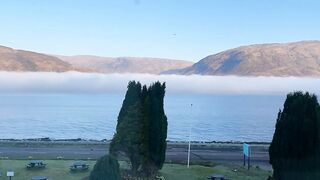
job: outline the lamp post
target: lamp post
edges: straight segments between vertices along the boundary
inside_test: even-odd
[[[191,129],[192,127],[190,122],[189,135],[188,150],[188,154],[187,165],[188,169],[190,165],[190,157],[191,143]],[[191,104],[191,115],[192,113],[192,108],[193,104]]]

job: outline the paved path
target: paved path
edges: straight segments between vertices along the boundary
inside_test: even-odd
[[[49,144],[51,143],[43,144],[34,144],[24,143],[12,144],[0,143],[0,157],[7,157],[10,159],[15,159],[20,158],[25,159],[31,156],[35,159],[56,159],[59,155],[66,159],[88,159],[86,158],[96,159],[102,156],[108,152],[108,144]],[[241,145],[222,145],[204,146],[199,145],[191,147],[191,161],[205,162],[211,162],[209,161],[224,163],[228,163],[243,164],[243,158]],[[169,144],[167,150],[166,157],[166,161],[177,162],[186,162],[187,158],[187,145],[181,144],[178,145],[174,144]],[[252,165],[258,165],[265,169],[271,169],[269,164],[268,147],[266,145],[252,148]]]

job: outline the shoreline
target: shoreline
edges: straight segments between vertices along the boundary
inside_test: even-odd
[[[77,144],[87,143],[108,144],[112,141],[111,140],[103,139],[102,140],[86,139],[79,138],[73,139],[53,139],[49,138],[45,137],[47,138],[37,138],[17,139],[12,138],[6,139],[0,139],[0,143],[8,143],[12,142],[12,143],[16,142],[17,143],[21,142],[25,143],[48,142],[57,143],[61,142],[62,143],[68,143],[73,144],[73,143]],[[206,145],[215,144],[231,144],[235,145],[244,143],[258,145],[270,145],[271,142],[255,141],[191,141],[192,144]],[[168,145],[169,144],[186,144],[189,142],[187,141],[177,141],[167,140]]]
[[[95,140],[73,139],[52,139],[44,138],[46,139],[39,138],[41,139],[0,139],[0,159],[28,159],[31,157],[35,159],[69,159],[96,160],[109,152],[109,148],[110,140]],[[191,154],[190,159],[192,163],[205,163],[212,162],[219,163],[236,164],[241,165],[243,162],[243,142],[223,142],[218,141],[214,142],[191,142]],[[188,141],[168,141],[166,152],[166,163],[181,163],[185,164],[187,160],[188,146]],[[269,161],[269,143],[251,142],[250,144],[252,152],[252,165],[257,165],[264,169],[270,170],[271,168]]]

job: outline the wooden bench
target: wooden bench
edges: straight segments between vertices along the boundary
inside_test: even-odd
[[[33,180],[48,180],[48,178],[43,176],[34,176],[30,179]]]
[[[78,162],[72,163],[74,164],[70,166],[70,170],[73,171],[85,171],[89,169],[89,165],[84,162],[80,161]]]
[[[31,161],[26,165],[27,169],[36,168],[43,168],[47,165],[46,164],[42,162],[44,161],[39,160],[33,160]]]
[[[218,180],[218,179],[222,180],[226,180],[224,176],[225,175],[217,174],[213,174],[209,176],[208,175],[207,179],[212,180]]]

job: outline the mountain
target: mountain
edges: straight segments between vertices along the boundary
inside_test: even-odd
[[[188,75],[192,74],[209,75],[229,75],[252,76],[320,76],[320,41],[300,41],[302,42],[286,43],[263,44],[244,46],[221,52],[220,53],[208,56],[191,66],[186,68],[167,71],[163,73],[170,74],[179,74]]]
[[[56,56],[60,59],[66,62],[71,64],[77,68],[86,68],[96,72],[105,73],[141,73],[158,74],[164,71],[175,69],[184,68],[192,65],[193,63],[188,61],[167,59],[154,58],[140,57],[120,57],[114,58],[83,55],[81,56]]]
[[[174,69],[184,68],[192,65],[192,62],[186,61],[174,60],[168,59],[152,58],[124,57],[114,58],[91,56],[55,56],[49,55],[28,51],[18,50],[3,46],[0,46],[0,71],[34,72],[58,72],[75,71],[88,72],[111,73],[143,73],[158,74],[163,71]]]
[[[75,71],[88,72],[111,73],[131,73],[170,74],[177,74],[188,75],[192,74],[209,75],[228,75],[251,76],[320,76],[320,41],[299,41],[301,42],[285,43],[259,44],[239,47],[208,56],[194,64],[188,61],[155,58],[137,57],[121,57],[115,58],[91,56],[52,56],[29,51],[18,50],[2,46],[0,46],[0,71],[34,71],[57,72]]]
[[[67,71],[74,70],[72,66],[68,63],[61,60],[55,57],[33,52],[13,49],[8,47],[2,46],[0,46],[0,71],[30,71],[35,72],[35,71],[58,72],[63,72]]]

